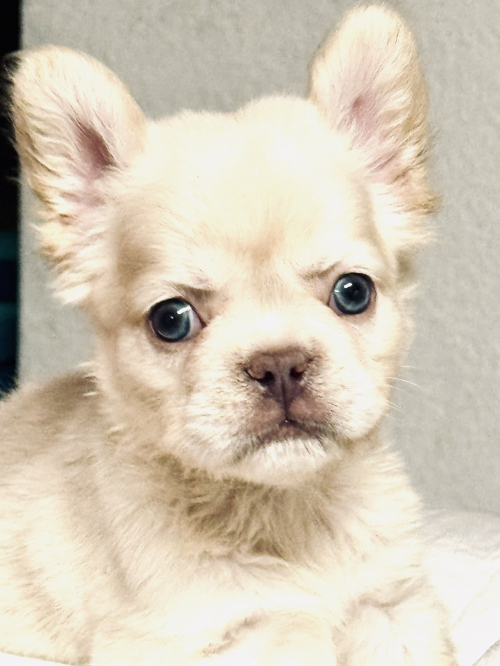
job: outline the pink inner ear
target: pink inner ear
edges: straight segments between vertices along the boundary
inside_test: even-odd
[[[379,181],[390,181],[398,167],[398,154],[394,147],[382,133],[382,125],[380,121],[380,110],[377,104],[376,95],[364,94],[357,97],[351,105],[348,121],[356,146],[366,154],[369,160],[370,171]]]
[[[110,167],[116,166],[116,162],[112,156],[108,147],[103,137],[92,127],[86,126],[77,120],[76,122],[77,128],[78,151],[81,155],[82,163],[86,168],[87,177],[91,180],[97,179],[102,176],[104,171]]]
[[[98,205],[102,203],[96,183],[104,175],[106,171],[116,166],[116,161],[113,157],[105,140],[93,127],[83,124],[80,119],[75,119],[75,126],[76,150],[72,160],[74,169],[81,186],[68,194],[70,199],[81,206],[90,207]]]
[[[359,142],[363,143],[370,140],[377,131],[377,111],[374,97],[367,94],[357,97],[352,104],[349,115],[350,119],[350,123]]]

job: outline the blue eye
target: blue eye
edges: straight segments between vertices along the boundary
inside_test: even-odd
[[[151,309],[149,317],[153,331],[159,339],[168,342],[179,342],[193,337],[201,328],[201,322],[198,316],[190,304],[185,300],[181,298],[173,298],[161,302],[157,304]]]
[[[358,273],[349,273],[340,277],[334,285],[330,301],[330,306],[334,308],[340,313],[348,315],[355,315],[360,314],[367,309],[372,299],[372,295],[374,288],[372,281],[368,276]]]

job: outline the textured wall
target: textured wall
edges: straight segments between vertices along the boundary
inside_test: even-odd
[[[438,240],[422,260],[422,281],[415,307],[417,318],[416,338],[403,380],[396,383],[395,408],[389,421],[390,432],[403,450],[411,474],[428,503],[500,511],[500,276],[498,219],[500,206],[500,2],[496,0],[402,0],[390,3],[404,15],[416,33],[430,90],[435,146],[434,181],[443,198],[442,212],[435,219]],[[24,45],[28,47],[47,42],[69,45],[92,53],[121,75],[146,112],[154,117],[184,108],[231,110],[257,95],[275,92],[303,94],[307,86],[307,63],[328,30],[353,2],[349,0],[152,0],[143,3],[134,0],[24,0]],[[92,340],[83,319],[70,310],[61,311],[48,297],[45,269],[34,255],[30,222],[34,220],[30,199],[25,197],[23,250],[22,377],[31,379],[47,376],[89,357]]]

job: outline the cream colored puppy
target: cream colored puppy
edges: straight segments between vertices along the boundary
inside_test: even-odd
[[[407,346],[410,328],[406,305],[414,253],[425,238],[424,216],[434,204],[425,179],[426,97],[411,35],[395,13],[371,6],[353,11],[320,51],[312,64],[310,100],[274,97],[255,102],[233,114],[184,113],[160,122],[148,122],[117,77],[93,59],[66,49],[48,47],[22,55],[13,85],[13,111],[18,145],[28,180],[42,202],[41,245],[57,271],[59,293],[84,307],[97,331],[98,345],[91,367],[40,387],[26,387],[1,406],[0,650],[77,664],[114,665],[445,666],[454,664],[443,616],[423,573],[416,524],[419,507],[395,453],[379,439],[379,425],[389,406],[391,384]]]

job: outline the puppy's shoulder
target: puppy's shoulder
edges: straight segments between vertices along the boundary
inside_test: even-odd
[[[0,401],[0,456],[4,470],[14,464],[26,462],[41,455],[49,456],[57,451],[62,455],[65,448],[71,447],[74,453],[86,448],[85,442],[99,436],[103,426],[98,405],[98,392],[93,378],[88,376],[82,371],[76,371],[70,374],[56,378],[44,384],[29,384],[11,394]]]

